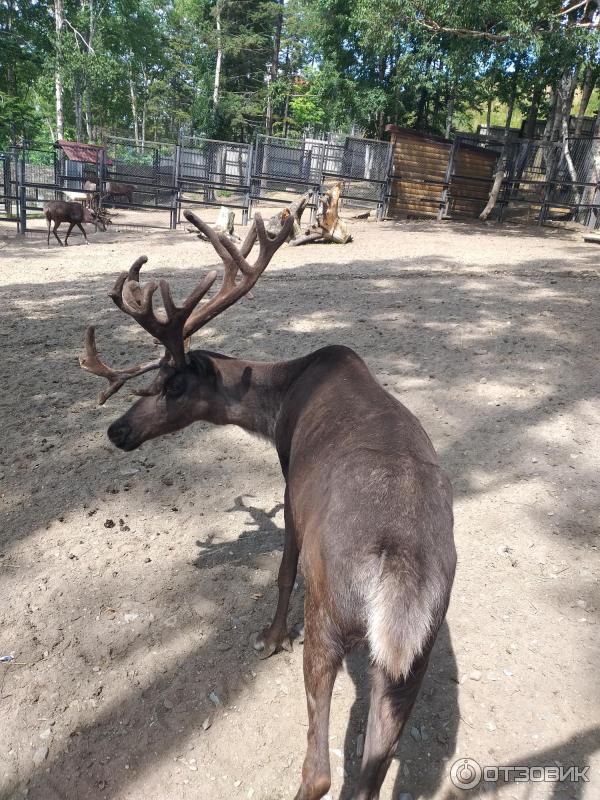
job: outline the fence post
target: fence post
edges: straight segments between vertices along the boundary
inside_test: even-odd
[[[247,225],[251,216],[252,208],[252,170],[254,154],[254,144],[250,144],[247,155],[246,176],[246,184],[248,188],[244,200],[244,207],[242,210],[242,225]]]
[[[546,180],[538,222],[539,226],[543,225],[548,215],[548,210],[551,203],[551,195],[553,188],[554,178],[556,171],[557,162],[560,160],[556,158],[556,152],[552,152],[550,164],[550,168],[547,173]],[[556,151],[556,147],[554,143],[548,143],[548,151]],[[546,162],[548,165],[548,154],[546,157]]]
[[[158,146],[154,148],[153,164],[154,170],[154,180],[155,188],[154,201],[154,205],[157,206],[158,205],[158,201],[160,189],[160,171],[159,164],[160,164],[159,147]]]
[[[174,231],[177,227],[180,204],[180,194],[179,177],[180,173],[181,145],[176,143],[175,147],[173,177],[173,183],[170,226]]]
[[[55,142],[53,149],[53,156],[54,176],[54,180],[55,186],[60,188],[55,190],[55,199],[58,199],[58,193],[62,190],[63,186],[63,170],[60,165],[60,160],[58,151],[58,147]],[[68,183],[66,188],[70,188]]]
[[[460,146],[460,137],[456,136],[450,149],[447,167],[444,180],[445,185],[443,187],[440,201],[440,205],[437,216],[437,220],[441,221],[447,213],[448,207],[448,200],[451,180],[453,173],[456,154]]]
[[[380,220],[384,219],[387,215],[388,211],[389,199],[391,195],[391,187],[393,176],[393,159],[394,149],[391,140],[388,144],[388,151],[386,169],[386,179],[382,186],[382,202],[378,209],[377,219]]]
[[[26,179],[25,156],[25,147],[21,147],[21,158],[18,164],[17,177],[19,204],[19,233],[24,234],[26,233],[27,224],[26,213]]]
[[[2,160],[3,166],[3,190],[5,211],[8,218],[12,217],[12,196],[11,177],[12,163],[14,155],[10,150]]]
[[[97,189],[99,193],[98,206],[101,207],[101,200],[105,190],[106,161],[106,152],[105,148],[101,148],[98,152],[97,164],[98,172]]]

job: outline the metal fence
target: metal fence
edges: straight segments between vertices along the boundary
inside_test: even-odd
[[[342,204],[376,207],[378,217],[384,216],[390,197],[391,179],[394,173],[392,143],[349,136],[340,142],[260,136],[254,145],[183,136],[177,144],[153,142],[142,145],[131,140],[114,138],[97,150],[96,163],[68,159],[63,148],[22,146],[0,154],[0,219],[15,222],[24,233],[28,217],[40,216],[44,200],[64,197],[67,191],[82,191],[86,179],[97,185],[97,198],[118,209],[133,209],[116,221],[119,226],[174,228],[180,223],[182,206],[227,206],[241,210],[243,224],[247,222],[254,204],[288,204],[292,197],[310,190],[313,194],[309,207],[313,215],[324,184],[340,181]],[[486,137],[460,134],[452,145],[445,179],[440,178],[439,217],[458,215],[476,216],[488,196],[497,159],[503,153],[506,159],[504,179],[498,201],[498,216],[531,214],[541,223],[556,219],[573,219],[593,228],[600,228],[600,193],[594,160],[600,146],[599,140],[587,137],[573,138],[562,144],[523,139],[506,143]],[[131,197],[106,195],[107,182],[132,184]]]
[[[592,181],[595,171],[594,154],[600,146],[599,139],[587,138],[571,138],[562,143],[555,142],[527,141],[511,143],[508,147],[504,180],[499,201],[501,217],[508,211],[517,209],[521,206],[531,206],[538,215],[539,223],[559,219],[572,219],[594,228],[600,228],[600,193],[598,180]]]
[[[251,170],[251,180],[250,201],[252,205],[265,201],[277,204],[289,204],[290,196],[312,192],[312,198],[307,206],[313,215],[316,208],[316,199],[322,179],[326,143],[318,140],[301,140],[259,135],[254,148]]]
[[[389,192],[389,179],[393,154],[391,142],[347,137],[343,144],[328,144],[323,168],[322,183],[337,181],[342,183],[342,198],[348,205],[376,205],[378,217],[383,216]]]
[[[250,208],[250,176],[252,147],[247,144],[205,139],[197,137],[185,137],[179,147],[178,185],[179,193],[178,216],[179,222],[182,203],[188,206],[195,205],[219,206],[224,205],[242,210],[242,224],[246,224]]]
[[[156,212],[169,212],[165,214],[154,213],[148,221],[130,222],[131,226],[173,227],[173,221],[177,211],[178,189],[178,146],[172,143],[154,142],[139,143],[132,140],[115,137],[109,139],[103,151],[99,190],[103,198],[103,205],[109,204],[116,208],[123,207],[152,210]],[[131,188],[129,193],[120,194],[108,193],[106,183],[125,184]]]
[[[19,218],[17,170],[17,159],[16,152],[12,152],[0,153],[0,220],[19,223]]]
[[[339,181],[342,185],[341,200],[349,205],[376,206],[379,216],[383,215],[387,199],[392,152],[392,143],[347,136],[343,143],[312,139],[292,139],[260,135],[255,146],[251,174],[251,202],[288,203],[290,195],[312,192],[314,197],[308,206],[314,213],[319,193],[325,184]]]

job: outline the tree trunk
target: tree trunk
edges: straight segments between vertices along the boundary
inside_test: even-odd
[[[507,110],[507,114],[505,123],[504,134],[505,140],[509,137],[513,113],[516,100],[519,68],[520,65],[517,63],[513,72],[512,81],[511,93]]]
[[[562,120],[566,120],[567,125],[566,129],[568,133],[568,126],[573,98],[577,82],[577,71],[571,68],[567,68],[562,75],[557,94],[556,112],[553,124],[551,140],[556,141],[563,136],[565,128]]]
[[[215,69],[213,91],[213,115],[218,107],[220,88],[221,71],[222,57],[221,24],[221,0],[217,0],[216,7],[216,20],[217,42],[217,55]]]
[[[543,141],[550,141],[554,123],[554,119],[557,110],[558,94],[553,88],[551,91],[550,104],[547,118],[542,137]]]
[[[280,55],[282,26],[283,24],[283,0],[278,0],[278,4],[280,5],[280,9],[277,14],[273,40],[273,53],[268,80],[267,104],[266,125],[266,132],[268,136],[272,135],[273,129],[273,119],[274,115],[273,108],[272,87],[278,76],[279,59]]]
[[[129,87],[131,104],[133,121],[134,125],[134,137],[136,146],[139,145],[139,128],[138,121],[137,102],[135,88],[134,83],[131,77],[129,79]]]
[[[16,77],[13,60],[10,57],[6,62],[6,68],[8,93],[13,97],[17,97],[17,86]],[[7,5],[7,18],[6,31],[8,35],[8,41],[11,42],[12,30],[12,24],[14,13],[14,4],[12,0],[8,0]]]
[[[493,97],[490,96],[487,101],[486,122],[486,134],[489,138],[490,135],[491,123],[491,118],[493,102]]]
[[[147,103],[149,82],[148,81],[145,65],[142,69],[143,85],[143,99],[142,112],[141,135],[141,142],[143,148],[145,146],[146,138]]]
[[[508,151],[507,142],[505,141],[503,149],[500,155],[488,201],[484,209],[481,213],[479,217],[482,221],[487,219],[495,206],[500,192],[506,166]]]
[[[83,112],[82,103],[83,103],[81,90],[79,81],[77,81],[74,90],[74,107],[76,126],[76,135],[77,141],[82,141],[83,133]]]
[[[578,179],[577,173],[570,153],[569,144],[569,135],[567,118],[563,117],[562,124],[563,128],[562,135],[562,152],[572,181],[576,183]],[[579,187],[574,185],[573,188],[576,205],[579,205],[581,201],[581,197]]]
[[[91,104],[90,91],[88,86],[85,93],[85,114],[86,132],[89,143],[93,140],[92,113],[91,108]]]
[[[593,73],[592,68],[589,64],[585,70],[580,103],[575,126],[574,134],[575,138],[581,136],[582,132],[585,114],[595,85],[596,79]]]
[[[64,23],[64,11],[63,0],[54,0],[55,32],[56,37],[55,50],[55,98],[56,120],[56,132],[58,139],[64,139],[63,89],[61,69],[62,67],[62,57],[61,46],[62,30]]]
[[[535,138],[536,125],[540,101],[542,97],[543,87],[539,85],[534,88],[528,110],[527,116],[523,130],[523,138],[530,139]]]
[[[454,89],[452,85],[450,85],[448,96],[447,110],[446,115],[445,134],[445,138],[449,139],[451,131],[453,121],[454,105]]]

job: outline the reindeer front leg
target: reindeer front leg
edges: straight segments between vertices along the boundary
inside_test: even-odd
[[[292,647],[287,630],[287,617],[290,597],[295,583],[299,553],[296,535],[289,500],[288,491],[286,487],[284,506],[285,532],[284,548],[278,576],[278,599],[276,611],[271,625],[256,636],[254,647],[258,652],[260,659],[267,658],[281,648],[291,651]]]

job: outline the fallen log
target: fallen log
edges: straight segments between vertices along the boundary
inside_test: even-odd
[[[294,237],[289,244],[297,246],[314,242],[330,242],[344,244],[353,240],[348,225],[339,215],[338,209],[341,192],[341,182],[338,182],[322,194],[319,201],[319,206],[316,218],[316,223],[305,231],[304,235]]]
[[[219,212],[216,222],[211,227],[218,233],[223,233],[232,241],[240,241],[240,237],[236,235],[234,231],[235,211],[225,206],[221,206]],[[195,234],[203,241],[209,241],[208,237],[203,233],[198,231],[196,228],[188,227],[187,231]]]

